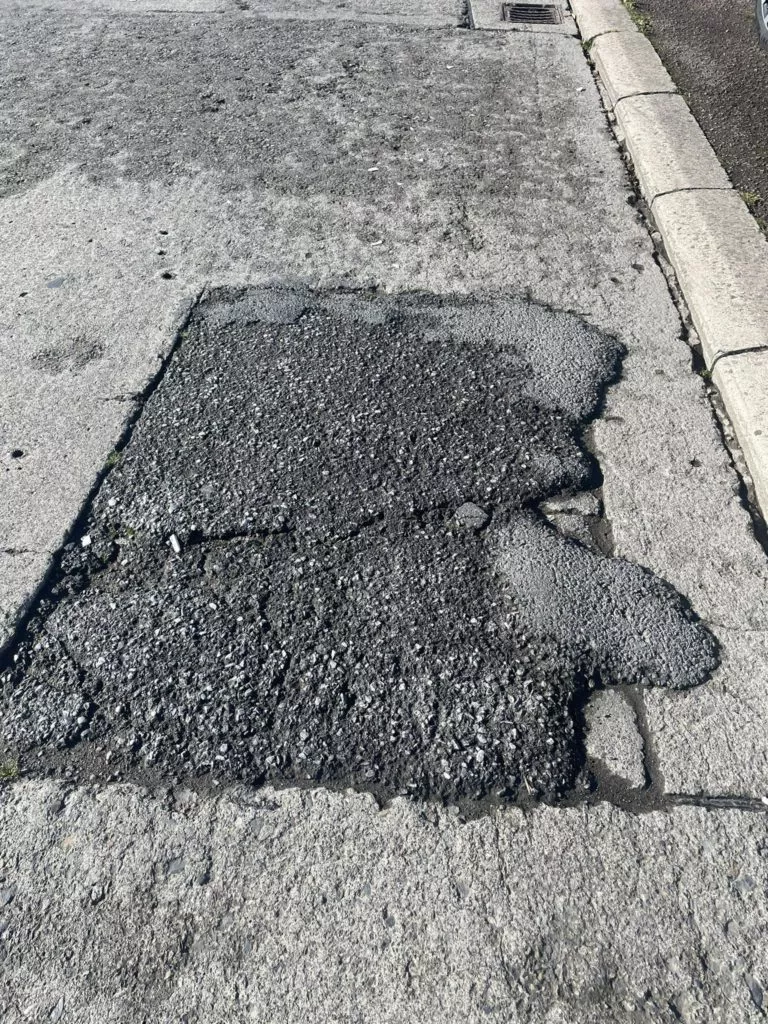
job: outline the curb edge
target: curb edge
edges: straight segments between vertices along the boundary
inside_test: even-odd
[[[741,197],[721,171],[728,187],[701,187],[700,169],[702,153],[710,152],[715,163],[723,170],[702,130],[685,104],[692,125],[682,138],[676,135],[666,104],[658,102],[644,130],[620,114],[622,103],[630,97],[673,95],[678,106],[684,102],[648,38],[638,30],[621,0],[569,0],[582,40],[603,86],[607,111],[618,120],[627,151],[637,171],[641,191],[663,243],[702,345],[703,355],[745,457],[761,512],[768,517],[768,243]],[[671,166],[676,167],[675,187],[661,196],[648,186],[655,168],[662,175]]]

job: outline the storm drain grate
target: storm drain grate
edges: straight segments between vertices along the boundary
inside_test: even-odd
[[[548,4],[513,2],[509,2],[502,5],[502,16],[504,21],[521,24],[532,24],[557,25],[562,23],[562,13],[560,7],[554,4]]]

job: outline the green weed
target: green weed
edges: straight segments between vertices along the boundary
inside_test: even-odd
[[[651,30],[652,24],[650,17],[639,9],[637,0],[623,0],[625,6],[629,14],[631,19],[641,33],[647,34]]]
[[[749,208],[751,209],[762,202],[762,196],[757,193],[749,191],[740,191],[739,193],[742,199]]]

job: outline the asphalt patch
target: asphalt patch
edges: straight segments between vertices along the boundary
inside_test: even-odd
[[[702,682],[716,663],[716,643],[670,587],[636,566],[589,551],[547,526],[535,510],[546,497],[599,484],[599,469],[579,442],[621,360],[620,346],[574,317],[522,303],[252,289],[214,292],[197,309],[161,381],[148,400],[131,438],[97,494],[80,537],[65,549],[58,578],[2,674],[4,747],[28,768],[82,773],[84,762],[120,776],[150,769],[172,779],[200,778],[355,785],[382,794],[470,798],[562,795],[572,786],[584,756],[575,721],[591,681],[642,682],[679,687]]]

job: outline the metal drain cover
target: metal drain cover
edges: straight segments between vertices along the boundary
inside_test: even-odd
[[[502,17],[504,21],[520,24],[529,24],[558,25],[562,23],[562,10],[557,4],[548,4],[517,2],[502,3]]]

